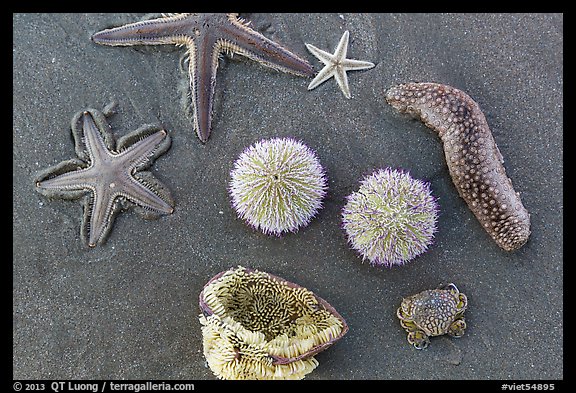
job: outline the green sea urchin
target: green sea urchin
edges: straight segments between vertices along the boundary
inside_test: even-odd
[[[431,194],[429,183],[414,179],[406,172],[388,168],[378,170],[363,179],[359,190],[348,196],[348,201],[342,211],[343,227],[347,234],[351,246],[373,265],[384,265],[390,267],[394,265],[401,265],[411,260],[425,251],[431,243],[435,232],[438,213],[436,200]]]
[[[229,189],[233,205],[239,216],[251,225],[267,234],[281,235],[286,232],[296,232],[298,228],[306,225],[322,206],[322,200],[326,193],[327,183],[324,171],[315,153],[303,143],[290,138],[273,138],[257,142],[246,149],[237,160],[231,173],[231,181]]]

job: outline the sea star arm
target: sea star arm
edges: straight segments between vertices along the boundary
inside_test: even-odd
[[[125,161],[127,166],[132,173],[146,166],[154,156],[168,136],[166,131],[162,129],[148,135],[127,147],[118,153],[118,158]]]
[[[89,165],[84,169],[80,169],[70,168],[70,171],[52,177],[48,177],[36,183],[40,189],[50,190],[69,191],[83,190],[94,185],[98,175],[94,169],[98,164],[106,160],[108,153],[103,139],[89,112],[85,111],[82,115],[82,127],[83,133],[74,133],[75,140],[80,140],[81,148],[86,151]],[[56,166],[55,168],[56,173],[60,171]],[[71,167],[66,163],[65,167]]]
[[[338,61],[346,59],[347,51],[349,40],[349,32],[347,29],[343,34],[339,42],[335,51],[334,56]]]
[[[372,68],[376,65],[375,64],[371,62],[351,59],[345,59],[342,63],[342,67],[346,70],[360,70]]]
[[[218,65],[219,55],[221,51],[220,44],[207,36],[199,45],[195,45],[194,41],[190,39],[188,44],[189,52],[189,76],[191,97],[191,101],[194,112],[194,127],[199,138],[204,143],[206,143],[211,133],[211,125],[216,76]]]
[[[336,72],[335,67],[331,66],[325,66],[316,76],[311,82],[308,86],[308,90],[311,90],[323,83],[332,77],[335,73]]]
[[[222,48],[232,53],[238,53],[271,68],[281,71],[307,77],[313,75],[314,71],[311,65],[305,60],[254,30],[248,27],[239,19],[236,14],[229,14],[228,17],[230,24],[222,27],[220,31],[222,39]]]
[[[119,182],[118,187],[118,193],[130,200],[140,207],[164,214],[171,214],[174,210],[172,206],[162,197],[161,193],[153,191],[154,187],[150,187],[145,180],[135,178],[134,175],[137,170],[148,162],[155,154],[167,137],[166,130],[160,130],[135,143],[120,153],[120,158],[128,163],[127,165],[122,165],[121,168],[128,168],[126,173],[118,175]]]
[[[70,172],[64,173],[54,177],[39,181],[37,181],[36,185],[39,189],[59,191],[78,191],[85,190],[89,184],[86,180],[86,177],[89,170],[73,170]]]
[[[334,74],[334,76],[338,84],[346,98],[350,99],[351,97],[346,71],[343,67],[339,66],[341,67],[336,67]]]
[[[99,129],[92,115],[89,111],[85,111],[82,115],[83,121],[82,129],[83,133],[82,141],[87,152],[92,166],[96,165],[98,163],[102,163],[110,160],[112,156],[105,143],[101,132],[107,132]],[[74,135],[77,139],[78,136]]]
[[[86,202],[83,226],[82,230],[87,233],[89,247],[95,247],[97,243],[101,241],[111,229],[113,222],[113,211],[115,199],[110,191],[110,188],[105,186],[103,187],[93,187],[91,198]]]
[[[139,181],[132,177],[125,177],[123,186],[124,190],[121,194],[123,196],[140,207],[162,214],[169,214],[173,213],[174,209],[171,205],[150,189]]]
[[[323,63],[326,65],[333,65],[335,62],[335,56],[330,53],[327,52],[318,48],[311,44],[305,43],[306,48],[316,57]]]
[[[164,44],[182,44],[183,37],[190,34],[190,29],[186,22],[187,14],[179,14],[169,17],[164,17],[132,23],[118,27],[101,31],[96,33],[92,36],[92,40],[96,43],[111,46],[153,45]]]

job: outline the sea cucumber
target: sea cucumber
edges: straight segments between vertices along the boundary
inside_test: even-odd
[[[501,248],[507,251],[516,250],[526,243],[530,234],[530,215],[523,205],[519,193],[515,191],[503,165],[503,158],[496,144],[483,113],[477,103],[464,92],[453,87],[436,83],[407,83],[391,87],[386,93],[386,101],[401,113],[407,113],[420,118],[424,124],[438,133],[443,143],[446,160],[450,174],[458,192],[487,232]]]

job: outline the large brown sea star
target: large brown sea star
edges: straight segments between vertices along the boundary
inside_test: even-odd
[[[252,29],[234,14],[194,14],[182,13],[129,24],[98,32],[92,36],[92,40],[99,44],[113,46],[156,45],[172,44],[186,47],[189,60],[189,74],[191,98],[194,114],[194,128],[202,142],[207,142],[211,132],[211,121],[216,73],[221,53],[242,55],[274,69],[301,76],[311,77],[314,72],[312,66],[305,60]]]

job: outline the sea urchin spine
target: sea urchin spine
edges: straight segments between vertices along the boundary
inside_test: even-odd
[[[231,173],[231,181],[229,189],[233,205],[239,216],[251,225],[267,234],[280,235],[286,232],[295,232],[301,227],[306,226],[322,206],[322,200],[326,193],[327,183],[324,171],[315,153],[303,143],[290,138],[273,138],[257,142],[245,150],[237,160]]]
[[[414,179],[408,173],[387,168],[379,170],[364,178],[358,191],[351,194],[342,212],[343,227],[346,232],[351,246],[372,264],[390,266],[404,264],[427,250],[436,231],[437,211],[437,204],[430,191],[429,183]]]

